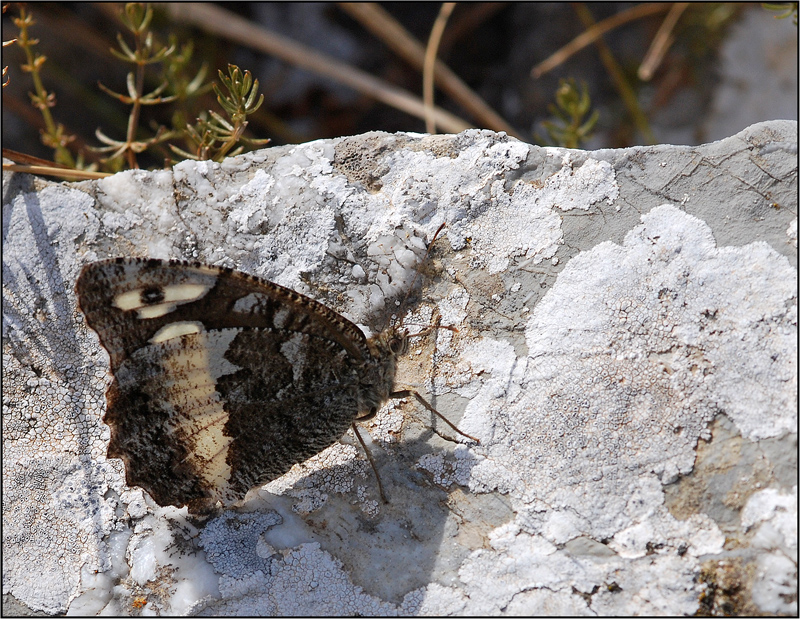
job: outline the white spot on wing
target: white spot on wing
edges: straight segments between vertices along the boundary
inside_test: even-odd
[[[292,313],[290,309],[286,308],[280,308],[275,314],[273,318],[273,323],[275,327],[280,329],[284,328],[288,323]]]
[[[147,319],[160,317],[169,313],[175,310],[177,306],[175,303],[169,304],[165,303],[154,305],[144,306],[139,309],[137,317],[140,319]]]
[[[238,299],[233,306],[233,311],[240,313],[252,313],[254,308],[261,304],[263,299],[263,295],[252,293]]]
[[[117,295],[114,299],[112,304],[116,307],[125,311],[137,308],[141,306],[141,289],[136,289]]]
[[[182,321],[163,326],[150,340],[151,343],[159,343],[171,339],[177,338],[186,335],[199,333],[204,330],[202,323],[194,321]]]
[[[307,346],[305,340],[307,337],[300,333],[296,333],[281,345],[281,352],[291,365],[293,372],[293,381],[298,382],[301,377],[305,367],[307,358],[306,352]]]

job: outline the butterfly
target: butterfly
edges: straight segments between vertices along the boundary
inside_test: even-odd
[[[369,419],[388,399],[412,396],[439,415],[415,390],[394,390],[396,359],[408,350],[408,331],[393,325],[369,339],[356,325],[325,305],[283,286],[231,269],[184,261],[137,258],[119,258],[85,264],[75,286],[80,309],[109,355],[113,379],[106,393],[107,407],[104,420],[112,432],[107,456],[123,460],[128,485],[143,487],[159,505],[187,506],[191,514],[203,514],[240,501],[251,488],[265,484],[339,440],[351,425],[365,448],[354,422]]]

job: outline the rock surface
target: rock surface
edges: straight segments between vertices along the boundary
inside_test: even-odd
[[[218,164],[183,162],[170,171],[121,173],[97,182],[57,184],[21,175],[4,175],[4,418],[3,499],[4,594],[36,611],[82,614],[573,614],[796,613],[797,517],[797,122],[772,120],[715,143],[694,147],[659,146],[589,152],[531,146],[486,130],[441,136],[371,134],[259,151]],[[436,329],[414,340],[399,375],[481,445],[446,442],[447,428],[410,400],[390,402],[367,426],[389,503],[381,505],[369,466],[351,436],[249,496],[240,506],[199,524],[184,510],[159,508],[141,489],[126,487],[121,462],[105,458],[109,430],[102,422],[109,359],[77,309],[73,286],[83,263],[117,255],[191,259],[238,268],[310,295],[374,332],[395,316],[416,331],[438,321],[459,331]],[[448,224],[426,259],[425,250],[440,223]],[[416,275],[417,291],[404,300]]]

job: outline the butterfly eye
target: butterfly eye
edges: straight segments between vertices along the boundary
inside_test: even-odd
[[[400,354],[404,353],[407,348],[407,338],[398,336],[393,338],[389,342],[389,348],[392,353],[396,354]]]

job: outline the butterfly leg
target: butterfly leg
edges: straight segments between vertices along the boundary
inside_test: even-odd
[[[401,390],[390,394],[390,398],[404,398],[413,396],[414,398],[428,410],[436,415],[440,418],[456,432],[461,435],[479,444],[480,444],[480,440],[461,431],[421,396],[417,391],[411,390]]]
[[[379,491],[380,496],[383,502],[388,504],[388,501],[385,496],[379,474],[373,458],[365,442],[362,438],[355,423],[353,423],[352,428],[366,455],[370,463],[375,475]]]

